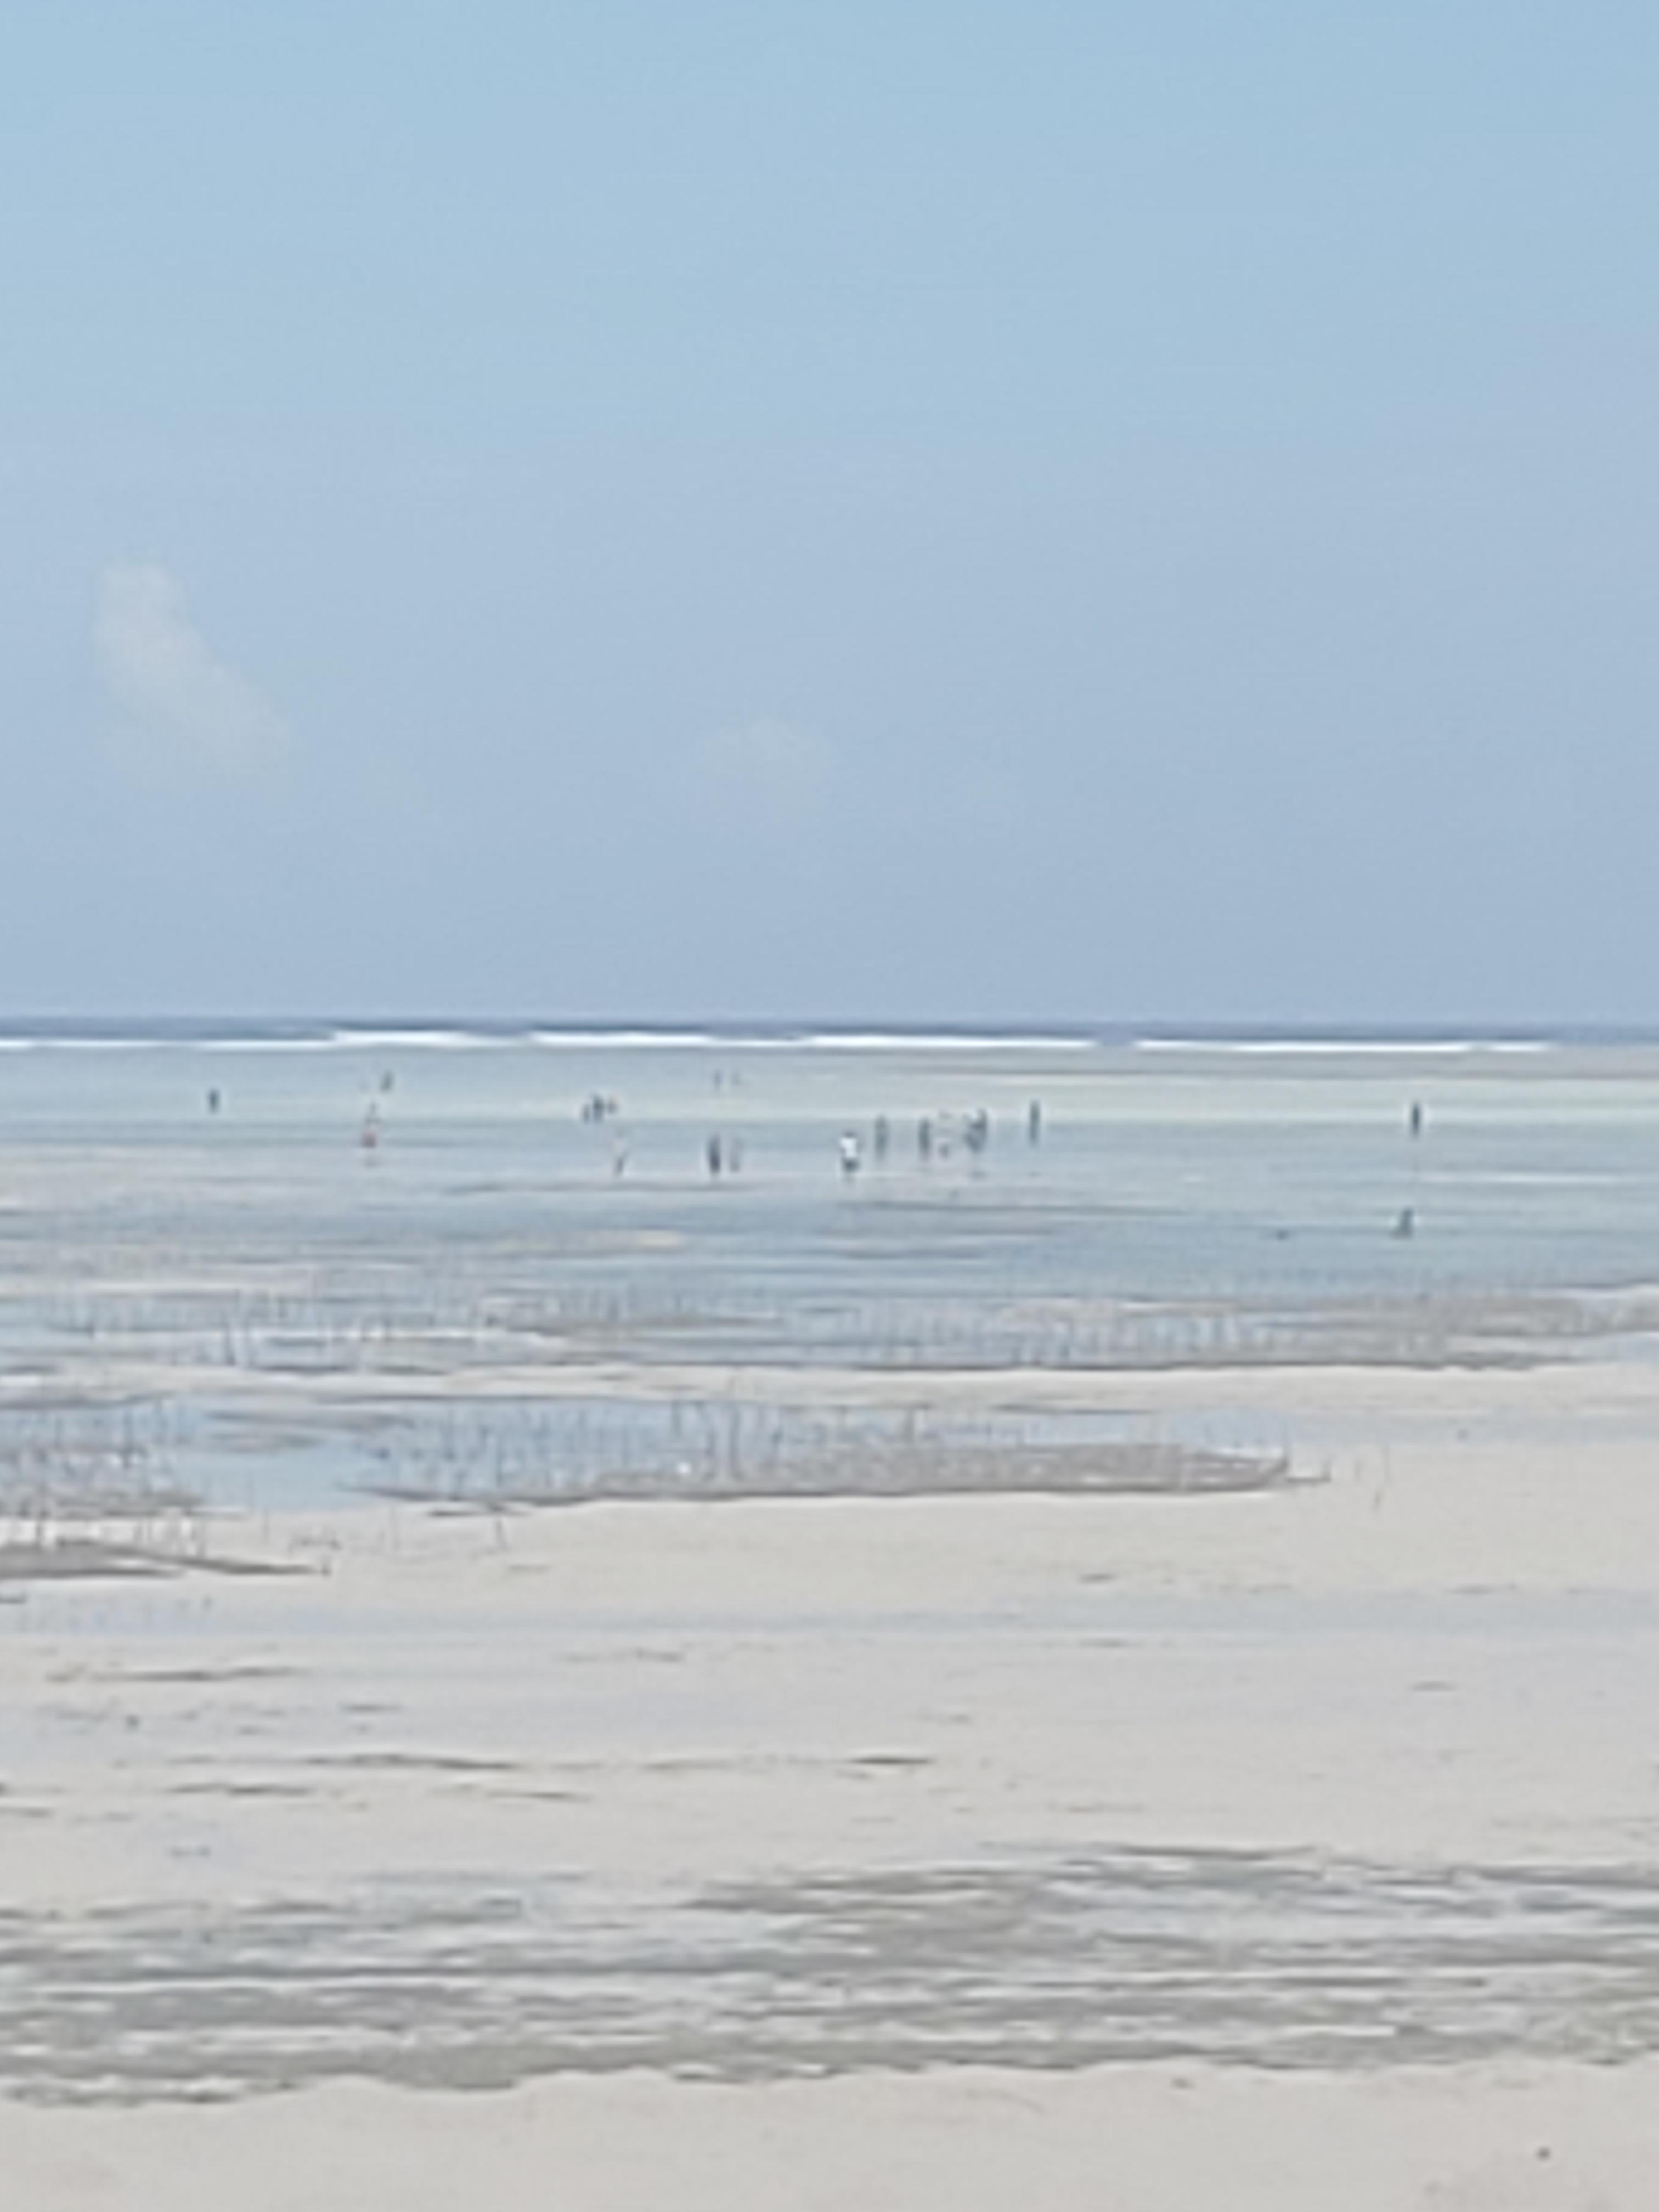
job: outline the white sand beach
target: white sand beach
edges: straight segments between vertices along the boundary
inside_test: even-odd
[[[0,2106],[0,2146],[15,2203],[121,2212],[354,2212],[367,2204],[432,2212],[474,2203],[497,2211],[728,2212],[735,2206],[788,2207],[788,2212],[905,2212],[941,2205],[994,2212],[1017,2203],[1039,2212],[1324,2212],[1335,2200],[1362,2212],[1607,2212],[1648,2205],[1659,2160],[1659,2074],[1650,2063],[1618,2069],[1535,2067],[1285,2076],[1191,2068],[1031,2075],[977,2069],[736,2087],[635,2076],[544,2083],[496,2095],[407,2094],[354,2083],[230,2106],[68,2113]]]
[[[214,1523],[212,1553],[294,1571],[27,1584],[0,1620],[1,1844],[12,1984],[28,2025],[9,2051],[0,2145],[33,2205],[441,2203],[465,2187],[501,2207],[817,2206],[1325,2206],[1336,2173],[1355,2205],[1534,2209],[1644,2206],[1659,2169],[1651,2042],[1659,2031],[1659,1799],[1650,1717],[1659,1705],[1659,1506],[1643,1440],[1659,1409],[1645,1370],[1559,1367],[1517,1374],[1133,1377],[1097,1387],[1179,1400],[1260,1390],[1304,1433],[1346,1437],[1291,1490],[1248,1497],[1006,1497],[601,1504],[506,1515],[397,1504]],[[963,1386],[1042,1391],[1032,1376]]]

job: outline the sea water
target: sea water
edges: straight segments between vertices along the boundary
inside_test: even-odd
[[[556,1358],[928,1367],[1147,1364],[1297,1357],[1298,1346],[1374,1358],[1514,1352],[1516,1329],[1571,1334],[1571,1298],[1592,1328],[1646,1327],[1639,1301],[1659,1278],[1659,1045],[1626,1041],[1206,1038],[290,1028],[230,1034],[201,1024],[146,1035],[11,1034],[0,1049],[0,1352],[15,1391],[140,1351],[191,1364],[349,1366],[395,1341],[412,1360]],[[974,1113],[989,1117],[982,1151],[964,1141]],[[1515,1301],[1554,1302],[1516,1321]]]

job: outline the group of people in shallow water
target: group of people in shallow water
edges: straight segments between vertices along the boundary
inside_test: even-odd
[[[947,1110],[919,1116],[915,1136],[916,1158],[923,1168],[950,1158],[957,1146],[977,1167],[989,1149],[993,1124],[988,1110],[981,1107],[959,1114]],[[618,1122],[620,1106],[614,1096],[595,1092],[582,1101],[578,1117],[585,1124],[612,1127],[611,1164],[613,1177],[621,1177],[629,1161],[629,1145]],[[740,1175],[744,1165],[744,1141],[739,1134],[714,1130],[707,1134],[703,1146],[703,1165],[710,1182]],[[851,1182],[862,1172],[866,1158],[865,1134],[856,1127],[843,1129],[837,1140],[837,1158],[842,1181]],[[893,1123],[886,1114],[878,1114],[870,1127],[869,1157],[878,1167],[887,1164],[893,1145]],[[1042,1101],[1031,1099],[1024,1115],[1025,1138],[1030,1146],[1041,1143],[1044,1124]]]
[[[991,1132],[990,1115],[981,1108],[958,1119],[949,1114],[921,1116],[916,1127],[916,1153],[921,1164],[929,1165],[936,1157],[948,1158],[958,1132],[963,1150],[977,1163],[988,1148]],[[740,1138],[711,1133],[705,1145],[705,1164],[711,1180],[741,1170],[743,1155]],[[837,1158],[842,1180],[850,1182],[858,1176],[865,1165],[866,1152],[863,1132],[854,1127],[842,1130],[837,1140]],[[878,1115],[871,1127],[870,1157],[878,1167],[885,1164],[891,1150],[892,1127],[889,1116]],[[1034,1130],[1041,1127],[1038,1121],[1030,1125]]]
[[[993,1124],[988,1111],[981,1107],[960,1115],[949,1112],[919,1116],[915,1130],[915,1147],[918,1162],[926,1168],[937,1159],[948,1159],[957,1143],[976,1165],[989,1148]],[[842,1178],[849,1180],[860,1172],[864,1156],[862,1137],[857,1129],[844,1130],[838,1141],[838,1153]],[[873,1163],[878,1166],[887,1162],[892,1142],[891,1125],[886,1115],[878,1115],[872,1123],[871,1152]],[[1028,1107],[1025,1121],[1027,1141],[1034,1146],[1041,1141],[1043,1123],[1041,1101],[1032,1100]]]
[[[981,1107],[960,1115],[948,1111],[919,1115],[915,1129],[917,1162],[926,1169],[937,1159],[948,1159],[957,1141],[976,1168],[988,1150],[992,1131],[990,1113]],[[614,1095],[594,1091],[581,1101],[578,1118],[585,1124],[611,1128],[611,1174],[618,1180],[627,1171],[631,1146],[619,1122],[620,1103]],[[711,1182],[742,1174],[744,1146],[741,1135],[713,1131],[706,1137],[703,1151],[704,1166]],[[842,1181],[850,1183],[860,1175],[866,1160],[862,1132],[854,1127],[842,1130],[837,1140],[837,1158]],[[380,1146],[382,1124],[379,1098],[371,1098],[360,1127],[359,1142],[364,1156],[372,1158]],[[877,1167],[885,1164],[890,1153],[894,1130],[888,1115],[878,1113],[871,1126],[870,1155]],[[1042,1100],[1032,1097],[1025,1109],[1024,1129],[1028,1145],[1039,1145],[1045,1127]],[[1418,1230],[1416,1205],[1406,1204],[1395,1213],[1390,1233],[1397,1240],[1412,1240]],[[1427,1118],[1423,1102],[1413,1098],[1406,1113],[1406,1130],[1413,1145],[1424,1136]],[[204,1103],[210,1117],[220,1116],[225,1102],[220,1087],[209,1088]],[[392,1071],[385,1070],[376,1086],[382,1096],[390,1094],[395,1084]]]
[[[915,1135],[916,1158],[923,1168],[950,1157],[957,1142],[976,1169],[988,1150],[993,1128],[989,1112],[981,1107],[960,1115],[947,1111],[918,1116]],[[611,1127],[611,1176],[620,1180],[630,1162],[630,1144],[619,1122],[620,1106],[616,1096],[595,1091],[581,1101],[578,1118],[586,1125]],[[742,1135],[714,1131],[708,1135],[703,1148],[704,1166],[711,1182],[742,1174],[744,1155]],[[842,1181],[850,1183],[859,1176],[865,1164],[865,1141],[860,1129],[848,1127],[837,1139],[837,1158]],[[359,1144],[365,1157],[372,1158],[379,1149],[382,1125],[379,1099],[371,1098],[359,1130]],[[888,1162],[894,1131],[889,1115],[878,1113],[871,1126],[870,1157],[878,1167]],[[1025,1109],[1024,1129],[1028,1145],[1039,1145],[1045,1127],[1042,1100],[1032,1097]],[[1416,1205],[1407,1204],[1398,1210],[1389,1232],[1398,1240],[1412,1240],[1418,1230]],[[1407,1110],[1405,1127],[1414,1145],[1425,1133],[1427,1115],[1421,1100],[1413,1099]],[[209,1116],[217,1117],[223,1109],[223,1094],[216,1085],[207,1091],[205,1103]],[[384,1096],[393,1091],[394,1077],[388,1069],[379,1077],[378,1091]]]

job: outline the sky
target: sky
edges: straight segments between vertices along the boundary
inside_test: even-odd
[[[0,1014],[471,1015],[533,1018],[1659,1024],[1659,17],[1650,7],[1511,0],[15,0],[0,38]]]

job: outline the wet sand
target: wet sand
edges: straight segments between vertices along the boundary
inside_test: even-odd
[[[329,1512],[214,1516],[210,1553],[287,1572],[31,1583],[0,1615],[1,2151],[40,2206],[212,2203],[325,2208],[349,2202],[450,2203],[463,2187],[494,2204],[578,2207],[1077,2205],[1325,2207],[1523,2208],[1645,2207],[1659,2170],[1651,2056],[1659,2041],[1659,1801],[1650,1723],[1659,1706],[1659,1490],[1650,1475],[1656,1379],[1644,1366],[1114,1378],[1085,1387],[1194,1414],[1264,1393],[1307,1480],[1255,1492],[615,1502],[517,1514],[378,1502]],[[965,1376],[963,1391],[1042,1400],[1076,1378]],[[831,1389],[883,1395],[902,1382],[849,1373]],[[281,2178],[247,2175],[281,2140]]]

